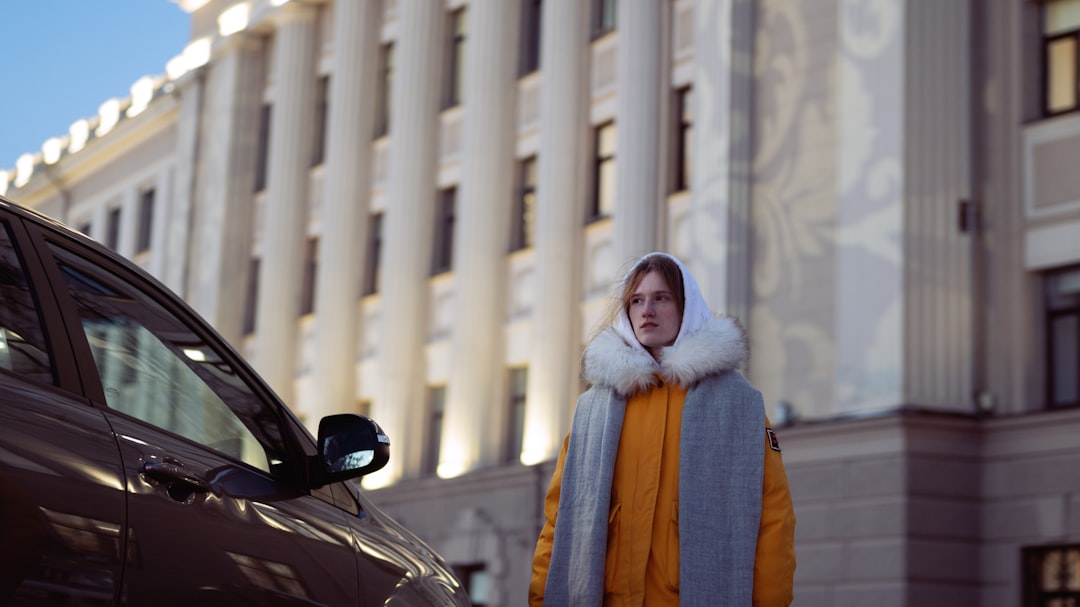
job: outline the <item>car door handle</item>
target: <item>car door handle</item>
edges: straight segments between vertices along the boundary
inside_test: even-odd
[[[148,461],[143,464],[142,471],[145,476],[164,485],[169,496],[179,502],[190,502],[194,493],[208,493],[211,489],[209,484],[183,469],[182,464],[157,461]]]

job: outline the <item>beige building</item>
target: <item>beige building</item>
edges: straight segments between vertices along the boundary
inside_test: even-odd
[[[365,481],[373,498],[459,567],[479,605],[523,605],[543,496],[581,384],[577,368],[581,348],[627,261],[648,250],[668,250],[686,260],[715,309],[737,316],[749,330],[753,355],[748,377],[762,390],[780,434],[798,517],[796,606],[1065,606],[1080,601],[1080,0],[336,0],[176,0],[191,16],[191,41],[157,78],[146,79],[0,174],[0,193],[82,229],[154,273],[213,323],[309,424],[335,411],[368,413],[390,433],[394,450],[388,468]]]

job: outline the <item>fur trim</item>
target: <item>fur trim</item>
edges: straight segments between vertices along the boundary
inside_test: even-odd
[[[605,329],[588,345],[583,359],[584,363],[583,376],[589,383],[609,387],[626,397],[655,385],[659,376],[689,389],[707,376],[742,368],[748,360],[748,347],[744,331],[732,317],[712,317],[696,332],[683,336],[676,344],[662,349],[660,362],[655,361],[647,352],[628,343],[612,328]]]

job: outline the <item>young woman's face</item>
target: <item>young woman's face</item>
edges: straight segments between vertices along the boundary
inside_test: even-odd
[[[659,348],[672,345],[677,337],[681,326],[681,317],[676,295],[672,292],[661,274],[655,271],[650,271],[643,278],[630,297],[628,313],[635,335],[640,343],[655,357],[659,353]]]

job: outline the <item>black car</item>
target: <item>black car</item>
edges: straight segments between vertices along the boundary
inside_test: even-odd
[[[317,441],[246,363],[216,332],[178,297],[138,267],[90,239],[42,215],[0,197],[0,605],[470,605],[464,589],[436,553],[365,499],[356,479],[383,466],[389,455],[389,439],[373,421],[356,415],[335,415],[322,419]]]

